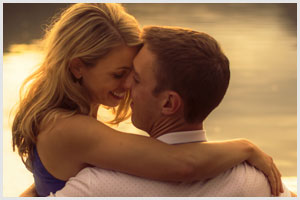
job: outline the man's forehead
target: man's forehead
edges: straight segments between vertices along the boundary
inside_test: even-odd
[[[138,71],[145,70],[146,68],[148,69],[152,69],[154,61],[155,61],[155,56],[149,49],[147,44],[145,44],[138,53],[134,59],[134,62],[133,60],[135,70]]]

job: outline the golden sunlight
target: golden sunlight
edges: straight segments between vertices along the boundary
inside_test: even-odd
[[[12,151],[11,132],[11,126],[13,115],[14,114],[10,112],[18,100],[18,92],[22,83],[29,74],[34,70],[34,66],[38,65],[42,58],[42,54],[41,54],[39,49],[39,45],[35,44],[29,45],[22,44],[20,45],[12,45],[10,53],[4,54],[3,61],[3,119],[3,154],[3,196],[17,196],[22,193],[25,189],[33,183],[33,178],[31,173],[26,169],[17,153]],[[14,183],[18,182],[18,184]]]
[[[135,17],[142,27],[148,25],[153,25],[185,27],[210,34],[219,42],[230,61],[230,67],[231,75],[229,88],[220,106],[212,112],[205,121],[204,125],[209,141],[228,140],[236,138],[247,138],[272,157],[283,177],[283,181],[291,191],[297,193],[297,4],[290,3],[282,4],[269,3],[265,4],[212,4],[208,3],[186,4],[144,4],[124,3],[126,10]],[[23,82],[41,63],[43,59],[43,46],[40,40],[34,40],[42,37],[43,32],[54,13],[68,5],[64,4],[23,4],[3,3],[3,9],[3,148],[3,197],[17,197],[33,183],[33,176],[26,168],[17,152],[13,152],[12,145],[11,127],[14,116],[13,109],[19,99],[19,91]],[[135,128],[129,119],[117,126],[112,127],[124,132],[146,135],[148,134]],[[108,121],[113,118],[110,111],[102,107],[99,110],[99,121]]]
[[[293,147],[296,146],[296,115],[289,110],[294,110],[293,97],[294,93],[290,92],[276,95],[281,91],[294,91],[289,82],[282,82],[285,84],[278,84],[277,79],[291,80],[290,77],[294,77],[294,68],[276,68],[278,77],[273,74],[269,79],[257,79],[258,73],[255,71],[261,68],[251,68],[243,70],[233,67],[232,72],[235,76],[232,80],[231,87],[221,107],[211,114],[205,125],[206,129],[209,133],[209,140],[220,140],[240,137],[244,137],[250,139],[273,157],[278,167],[284,176],[283,180],[290,190],[297,193],[297,178],[294,174],[297,155]],[[43,59],[42,49],[39,41],[36,41],[31,44],[24,44],[12,45],[9,52],[4,54],[3,61],[3,169],[3,195],[6,197],[14,197],[18,196],[33,183],[33,176],[25,167],[20,158],[17,152],[12,152],[11,130],[11,126],[14,114],[11,111],[18,101],[19,97],[19,90],[22,83],[39,65]],[[146,133],[135,128],[129,119],[119,124],[119,127],[112,127],[124,132],[146,135]],[[101,107],[99,111],[101,115],[100,121],[108,121],[113,118],[109,110]],[[272,102],[279,101],[281,106],[273,105],[268,101],[267,97],[272,98]],[[249,81],[241,76],[245,73],[250,73]],[[281,137],[283,129],[286,136],[283,141]],[[278,113],[266,112],[267,109],[275,110]],[[234,64],[239,66],[238,60],[232,59]],[[292,103],[282,102],[289,99]],[[259,99],[258,103],[255,103],[255,97]],[[278,148],[281,144],[285,148]],[[271,137],[274,141],[268,142]],[[281,152],[277,149],[285,149]],[[254,75],[250,74],[252,69]],[[289,53],[290,49],[284,52]],[[285,87],[288,90],[281,90]],[[261,82],[271,82],[266,84]],[[277,110],[280,108],[286,110]],[[280,121],[280,123],[272,123]],[[250,95],[253,93],[257,95]]]
[[[18,92],[22,83],[28,75],[30,75],[33,71],[40,63],[43,57],[40,45],[37,40],[35,43],[27,45],[28,44],[12,45],[9,53],[4,54],[3,61],[3,109],[3,119],[4,117],[3,126],[3,195],[6,197],[14,197],[18,196],[28,187],[33,183],[33,179],[32,175],[25,167],[17,153],[12,151],[11,132],[11,125],[13,117],[13,113],[11,111],[18,100],[19,96]],[[128,119],[117,127],[112,127],[122,131],[137,134],[148,135],[144,132],[137,129],[132,125],[130,119]],[[297,177],[283,177],[283,180],[292,191],[297,192]],[[110,111],[102,107],[99,111],[101,114],[101,121],[107,121],[111,119]],[[218,127],[214,125],[214,129],[218,129]]]

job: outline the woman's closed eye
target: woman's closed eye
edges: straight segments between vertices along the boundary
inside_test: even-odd
[[[115,79],[121,79],[126,75],[129,73],[127,71],[123,71],[119,73],[114,73],[113,76]]]
[[[113,78],[120,79],[124,76],[123,72],[122,74],[116,74],[112,75],[115,77]]]

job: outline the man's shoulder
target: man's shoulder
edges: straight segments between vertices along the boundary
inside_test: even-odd
[[[171,190],[175,189],[179,191],[183,188],[185,188],[186,195],[197,196],[267,196],[271,196],[270,187],[266,178],[263,173],[259,171],[255,168],[251,166],[246,163],[242,163],[228,170],[214,178],[210,179],[206,181],[196,182],[193,184],[171,184],[145,179],[138,177],[122,173],[109,170],[105,170],[100,168],[94,167],[89,167],[85,168],[79,172],[76,176],[76,181],[85,182],[87,187],[93,188],[94,185],[101,186],[102,189],[106,188],[108,190],[105,183],[110,182],[115,182],[116,185],[125,184],[129,184],[140,185],[146,185],[151,183],[152,185],[161,187],[166,190],[170,189]]]
[[[240,187],[241,191],[248,195],[246,196],[249,196],[253,194],[256,194],[262,196],[271,196],[271,189],[267,179],[265,175],[260,171],[255,168],[256,167],[251,166],[245,162],[244,162],[234,167],[233,172],[234,176],[238,176],[239,178]]]
[[[173,184],[145,179],[118,172],[103,169],[95,167],[89,167],[82,170],[77,176],[78,178],[82,177],[84,179],[88,177],[97,182],[98,188],[100,184],[102,189],[106,188],[106,184],[101,184],[102,183],[113,182],[117,185],[123,184],[134,185],[138,188],[144,185],[150,185],[155,188],[156,193],[160,191],[156,188],[163,188],[165,191],[160,193],[170,195],[179,190],[187,196],[222,196],[226,197],[235,196],[271,196],[270,187],[264,174],[246,163],[242,163],[228,170],[216,177],[206,181],[196,182],[192,184]],[[93,183],[89,186],[92,187]]]
[[[207,184],[216,189],[215,194],[217,196],[262,196],[266,197],[271,195],[270,187],[267,179],[262,172],[244,162],[228,170],[216,177],[208,181]],[[218,188],[214,187],[217,186]]]
[[[230,172],[230,174],[233,178],[237,180],[236,184],[237,183],[240,190],[245,196],[271,196],[271,189],[267,178],[261,171],[250,165],[245,162],[242,163],[232,168]],[[283,182],[283,186],[284,192],[280,194],[280,197],[290,197],[291,195],[290,191],[289,190],[285,184]]]
[[[230,174],[233,176],[237,176],[239,177],[240,175],[244,176],[243,178],[239,178],[242,182],[243,183],[254,181],[256,180],[259,181],[264,184],[264,183],[268,183],[268,181],[264,174],[259,170],[245,162],[241,163],[242,164],[237,165],[230,170]]]
[[[81,193],[87,196],[111,196],[115,195],[126,196],[129,194],[133,196],[212,196],[232,197],[235,196],[243,197],[258,196],[264,197],[271,196],[270,186],[267,179],[262,172],[251,166],[246,163],[242,163],[222,173],[216,177],[208,180],[191,183],[172,183],[156,181],[147,179],[109,170],[107,170],[95,167],[88,167],[83,169],[77,174],[75,178],[71,178],[69,182],[73,182],[71,186],[77,186],[77,190],[80,186]],[[118,190],[113,190],[116,186]]]

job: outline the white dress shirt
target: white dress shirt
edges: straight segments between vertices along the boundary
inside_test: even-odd
[[[87,167],[80,171],[76,176],[69,179],[64,188],[49,196],[64,197],[78,196],[85,197],[119,197],[123,196],[132,197],[201,197],[254,197],[252,196],[262,197],[271,196],[270,187],[266,178],[263,173],[257,170],[253,167],[244,162],[228,170],[214,178],[204,181],[199,181],[191,183],[178,183],[157,181],[138,177],[114,171],[106,170],[95,167]],[[172,144],[198,142],[206,141],[205,131],[201,130],[197,130],[195,131],[190,131],[169,133],[156,138],[164,143]],[[284,192],[280,196],[291,196],[290,192],[284,184]]]

